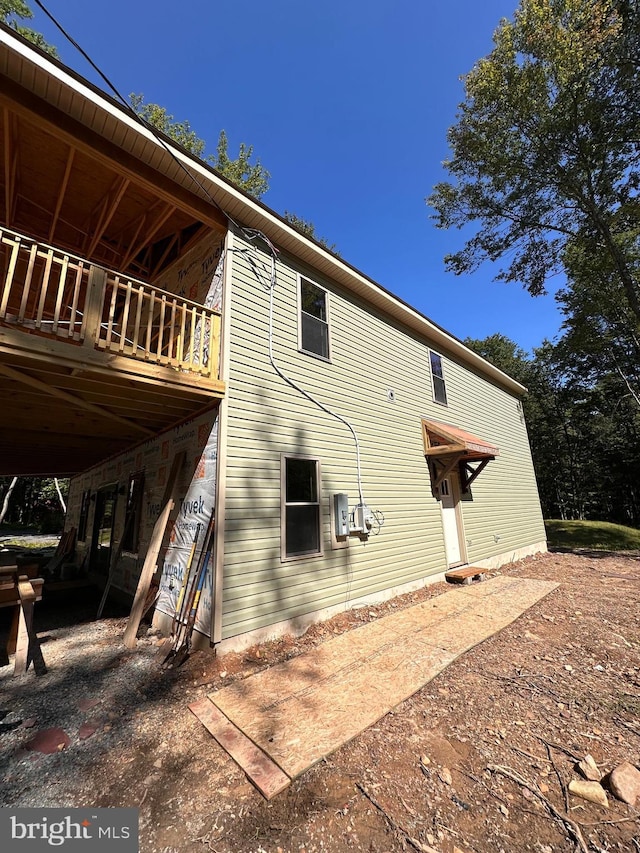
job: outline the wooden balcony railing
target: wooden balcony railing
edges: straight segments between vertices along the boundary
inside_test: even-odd
[[[219,312],[127,276],[92,265],[87,261],[3,228],[0,232],[0,324],[16,326],[37,335],[55,338],[217,380],[221,321]]]

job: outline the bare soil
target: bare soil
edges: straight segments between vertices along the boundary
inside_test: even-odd
[[[557,581],[561,586],[510,626],[473,649],[375,725],[297,779],[284,793],[267,803],[186,707],[195,699],[373,619],[451,589],[442,583],[379,605],[346,612],[310,629],[301,639],[289,637],[235,654],[194,653],[179,670],[162,670],[157,659],[157,638],[144,636],[132,653],[120,643],[126,619],[116,614],[99,622],[88,621],[96,605],[85,596],[69,625],[71,610],[42,603],[38,624],[48,675],[13,678],[9,666],[0,669],[0,787],[3,806],[139,806],[142,853],[259,853],[415,850],[442,853],[461,851],[640,851],[640,812],[610,796],[607,809],[568,793],[569,780],[580,778],[575,763],[589,752],[604,775],[624,759],[640,766],[640,556],[636,553],[583,552],[542,554],[502,568],[500,573]],[[52,754],[29,748],[37,732],[52,728],[63,729],[52,735]]]

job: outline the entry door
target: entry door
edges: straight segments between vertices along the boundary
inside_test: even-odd
[[[461,543],[460,528],[456,495],[454,491],[454,484],[448,476],[441,483],[440,490],[445,550],[448,567],[459,565],[463,562]]]
[[[110,564],[117,497],[117,485],[112,485],[101,489],[97,492],[91,552],[91,570],[103,574],[107,574]]]

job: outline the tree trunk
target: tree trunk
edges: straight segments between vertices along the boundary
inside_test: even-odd
[[[2,509],[0,512],[0,524],[2,523],[6,515],[8,509],[10,497],[14,489],[19,477],[14,477],[5,495],[3,504]]]
[[[66,514],[67,508],[60,489],[58,478],[54,478],[54,481],[57,492],[63,512]]]

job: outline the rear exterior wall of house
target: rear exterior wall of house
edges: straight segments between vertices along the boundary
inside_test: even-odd
[[[545,533],[520,399],[439,348],[447,405],[434,401],[429,342],[327,279],[281,256],[276,263],[272,349],[277,367],[312,396],[351,423],[359,438],[365,503],[384,514],[384,524],[377,535],[340,542],[332,535],[332,494],[347,492],[350,506],[358,503],[355,443],[349,429],[288,384],[275,370],[269,355],[270,256],[259,247],[234,236],[230,316],[224,562],[222,639],[267,629],[277,623],[294,625],[306,614],[320,614],[421,583],[447,569],[441,507],[433,495],[421,432],[421,417],[455,425],[498,446],[500,453],[473,482],[472,499],[459,502],[463,528],[461,547],[468,563],[487,561],[497,565],[522,554],[545,549]],[[286,457],[299,457],[318,480],[320,545],[312,541],[308,548],[319,553],[286,555],[306,549],[293,530],[282,532],[288,486]],[[300,306],[301,277],[305,288],[306,312]],[[301,322],[307,323],[307,342],[301,342]]]

